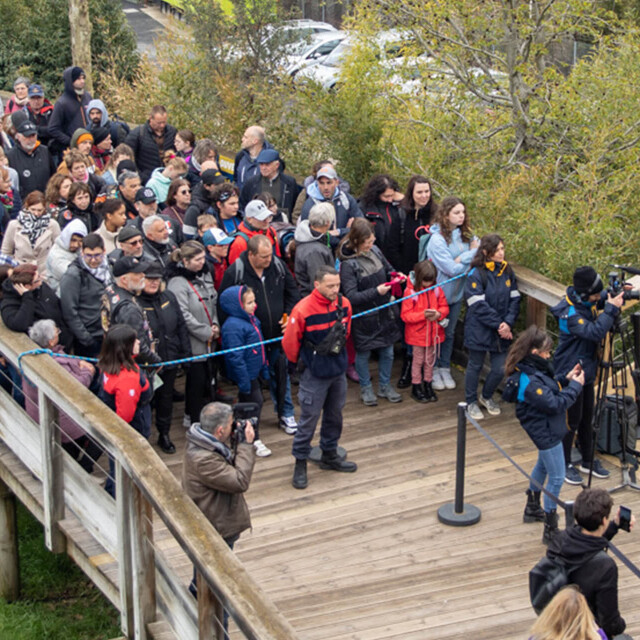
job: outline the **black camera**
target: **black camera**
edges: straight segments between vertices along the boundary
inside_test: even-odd
[[[640,290],[635,289],[629,290],[624,289],[626,283],[625,276],[625,272],[635,273],[640,271],[634,268],[615,265],[613,265],[621,271],[619,272],[615,271],[608,274],[608,283],[607,292],[614,297],[623,292],[623,300],[640,300]]]
[[[259,408],[256,403],[248,402],[246,403],[238,403],[233,406],[232,440],[235,445],[246,441],[246,436],[245,432],[246,426],[246,421],[250,422],[254,428],[258,422]]]

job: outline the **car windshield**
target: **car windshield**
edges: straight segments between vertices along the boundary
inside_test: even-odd
[[[325,60],[323,64],[326,66],[337,67],[341,66],[344,58],[351,46],[348,42],[342,41],[331,53]]]

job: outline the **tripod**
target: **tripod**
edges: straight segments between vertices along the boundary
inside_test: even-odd
[[[640,357],[640,313],[636,312],[631,316],[633,327],[633,359],[629,355],[630,342],[629,335],[630,331],[627,320],[618,315],[603,342],[598,377],[598,390],[592,428],[594,435],[591,454],[591,463],[587,486],[591,486],[596,444],[606,402],[614,403],[615,418],[620,426],[621,452],[620,451],[622,482],[608,491],[612,493],[628,487],[640,491],[640,485],[636,481],[636,473],[640,452],[626,445],[630,427],[628,414],[625,407],[625,391],[629,382],[629,370],[633,379],[636,405],[638,405],[640,386],[640,372],[638,368]],[[615,349],[618,344],[620,353],[617,358]],[[614,393],[607,395],[608,386]]]

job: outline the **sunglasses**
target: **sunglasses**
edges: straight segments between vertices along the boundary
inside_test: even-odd
[[[179,193],[185,195],[183,194],[191,193],[191,189],[181,189],[179,192]]]
[[[143,240],[141,239],[134,239],[136,240],[131,240],[126,242],[126,244],[133,246],[139,245],[143,245]]]

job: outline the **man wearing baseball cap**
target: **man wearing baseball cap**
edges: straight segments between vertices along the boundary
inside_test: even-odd
[[[173,220],[167,216],[158,214],[158,206],[155,192],[149,187],[140,187],[136,193],[134,204],[139,216],[128,222],[144,232],[143,227],[144,220],[152,216],[158,216],[165,221],[167,229],[169,233],[169,239],[171,244],[178,246],[184,241],[182,230]]]
[[[41,85],[37,84],[30,84],[28,91],[28,101],[24,109],[29,119],[37,128],[38,138],[42,145],[47,145],[53,158],[54,152],[50,145],[49,122],[53,112],[53,106],[47,98],[45,98],[45,93]]]
[[[269,226],[273,218],[273,213],[268,209],[265,203],[260,200],[251,200],[245,208],[244,216],[244,220],[240,223],[236,232],[234,240],[229,249],[229,264],[233,264],[240,254],[247,249],[247,244],[250,238],[256,235],[264,235],[272,245],[275,255],[281,258],[281,253],[276,232]]]
[[[256,162],[259,168],[259,173],[247,179],[244,184],[241,191],[240,204],[242,209],[257,195],[264,193],[270,193],[276,202],[279,210],[285,213],[290,219],[297,198],[300,192],[301,188],[293,177],[284,173],[284,165],[278,152],[274,149],[263,149],[257,157]]]
[[[228,258],[229,245],[235,240],[219,228],[208,229],[203,235],[202,239],[206,252],[206,262],[213,274],[215,289],[219,290],[224,273],[229,265]]]
[[[117,260],[113,266],[113,274],[115,282],[107,286],[102,297],[102,324],[105,331],[114,324],[127,324],[135,330],[140,343],[140,352],[136,361],[141,365],[160,362],[161,358],[155,352],[154,339],[145,313],[137,298],[144,288],[145,278],[145,273],[150,264],[138,258],[126,256]]]
[[[322,202],[329,202],[334,205],[336,216],[335,222],[330,231],[332,246],[337,246],[339,239],[347,233],[353,218],[362,217],[363,215],[355,199],[349,194],[341,190],[336,169],[329,165],[325,165],[320,168],[316,174],[316,179],[307,188],[307,199],[304,204],[300,216],[300,220],[306,220],[312,207],[316,204]]]
[[[20,195],[23,200],[30,192],[38,190],[44,193],[49,179],[57,170],[47,147],[39,143],[37,136],[37,127],[26,116],[17,128],[16,139],[17,144],[6,153],[9,164],[18,173],[20,184]]]

